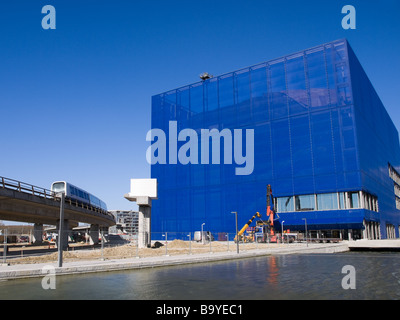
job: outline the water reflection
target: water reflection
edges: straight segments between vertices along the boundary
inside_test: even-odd
[[[400,253],[346,253],[344,254],[308,255],[293,255],[271,256],[224,262],[150,269],[57,277],[57,290],[42,290],[41,285],[41,278],[0,282],[0,299],[129,299],[152,300],[183,299],[205,300],[216,299],[220,300],[235,299],[400,299]],[[341,272],[343,265],[354,265],[356,272],[356,290],[345,290],[340,286],[344,276]]]

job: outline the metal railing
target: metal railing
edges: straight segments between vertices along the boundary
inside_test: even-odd
[[[57,200],[55,193],[53,191],[40,187],[23,182],[8,178],[2,177],[0,177],[0,187],[4,189],[8,189],[29,194],[30,194],[44,198]]]

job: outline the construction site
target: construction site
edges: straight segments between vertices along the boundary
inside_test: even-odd
[[[42,243],[30,244],[30,237],[26,235],[12,235],[7,233],[13,229],[2,229],[3,246],[2,263],[0,269],[0,278],[9,280],[30,277],[41,277],[43,268],[55,268],[55,264],[58,260],[57,275],[160,267],[184,264],[202,263],[274,255],[346,252],[353,249],[370,250],[374,246],[378,249],[400,250],[400,241],[382,240],[377,243],[357,241],[344,241],[340,238],[311,237],[309,233],[292,232],[283,228],[284,220],[277,224],[279,216],[275,211],[271,185],[266,186],[266,208],[264,216],[258,211],[239,229],[236,212],[231,212],[235,215],[236,233],[213,233],[204,230],[185,233],[169,232],[158,234],[147,233],[146,230],[151,223],[150,218],[151,212],[148,199],[140,200],[135,195],[135,186],[148,183],[148,180],[137,180],[132,183],[134,187],[127,197],[140,202],[139,211],[131,214],[123,213],[129,222],[125,226],[130,232],[125,232],[122,224],[113,230],[120,234],[100,231],[98,244],[87,242],[88,235],[81,231],[86,228],[80,227],[80,231],[69,231],[65,236],[69,239],[66,251],[58,250],[57,245],[58,234],[53,233],[53,237],[43,236]],[[136,219],[131,219],[134,214]],[[137,227],[132,229],[132,224]]]
[[[139,233],[144,232],[137,227],[142,213],[133,212],[136,219],[128,218],[129,224],[124,225],[130,233],[123,228],[112,228],[120,234],[113,234],[109,232],[101,233],[98,244],[89,243],[84,233],[76,231],[68,231],[68,245],[67,250],[63,252],[63,258],[65,262],[122,259],[187,255],[227,253],[238,253],[257,251],[286,249],[290,246],[300,248],[313,243],[336,243],[342,239],[314,238],[307,238],[304,234],[292,233],[288,230],[275,230],[274,223],[278,218],[273,208],[273,200],[271,186],[267,185],[267,190],[265,220],[258,211],[235,233],[218,233],[214,235],[207,231],[196,231],[192,233],[179,234],[175,232],[153,235],[155,238],[164,237],[164,240],[150,240],[144,248],[139,245]],[[43,235],[42,244],[30,244],[31,231],[28,225],[20,227],[6,227],[3,231],[7,236],[1,235],[3,265],[52,263],[57,261],[59,254],[57,247],[57,230],[50,229],[54,232],[47,232]],[[136,226],[135,230],[131,228],[132,224]],[[185,240],[177,239],[186,237]]]

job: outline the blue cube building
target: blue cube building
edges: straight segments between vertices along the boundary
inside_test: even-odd
[[[238,212],[239,228],[258,210],[266,220],[266,185],[272,185],[275,208],[285,229],[304,231],[305,223],[314,236],[375,239],[399,237],[400,213],[400,153],[398,133],[394,125],[356,56],[346,40],[339,40],[192,84],[154,96],[152,100],[152,129],[162,129],[166,136],[166,161],[152,164],[151,177],[158,179],[158,200],[153,202],[152,219],[152,232],[191,232],[199,230],[204,222],[204,230],[235,233],[235,219],[231,212]],[[209,145],[209,159],[190,162],[184,163],[177,158],[176,152],[187,155],[188,150],[179,150],[188,140],[173,141],[172,137],[186,128],[192,129],[201,137],[202,129],[216,129],[220,134],[219,139],[220,163],[211,160],[217,149]],[[254,134],[254,164],[250,174],[237,174],[238,163],[228,161],[235,156],[230,154],[224,163],[229,141],[222,134],[223,129],[229,129],[233,136],[234,129],[242,129],[242,150],[245,154],[245,129],[251,129]],[[204,142],[198,138],[198,151]]]

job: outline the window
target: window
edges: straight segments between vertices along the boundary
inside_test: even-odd
[[[377,211],[377,198],[369,193],[363,192],[363,199],[364,203],[363,208],[374,211]]]
[[[377,197],[367,192],[363,191],[361,191],[359,195],[359,203],[358,207],[361,208],[377,212],[379,211],[378,205],[378,201]]]
[[[58,192],[62,192],[64,191],[65,193],[65,183],[63,182],[59,182],[61,183],[54,183],[52,187],[52,191],[58,193]]]
[[[348,200],[349,208],[359,208],[359,201],[358,192],[348,192]]]
[[[344,192],[340,192],[339,195],[339,201],[340,209],[346,209],[345,193]]]
[[[317,206],[318,210],[331,210],[338,209],[338,197],[337,193],[328,193],[326,194],[318,194],[317,197]]]
[[[277,198],[277,211],[280,212],[287,212],[294,211],[294,208],[293,197],[281,197]]]
[[[299,196],[296,196],[295,199],[296,207],[296,211],[311,211],[315,210],[315,195],[303,195]]]
[[[389,177],[393,180],[394,186],[394,191],[395,205],[396,209],[400,210],[400,174],[389,164],[388,163]]]
[[[377,197],[374,197],[373,206],[373,210],[377,212],[379,212],[379,209]]]
[[[313,211],[315,210],[322,211],[326,210],[363,209],[379,212],[378,199],[376,196],[364,191],[353,191],[351,192],[343,192],[319,194],[291,196],[287,197],[279,197],[275,198],[277,210],[277,212],[308,211]],[[400,209],[400,198],[396,198],[396,203]]]

